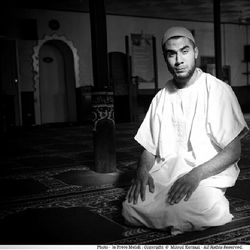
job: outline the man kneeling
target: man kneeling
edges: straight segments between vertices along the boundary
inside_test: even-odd
[[[152,101],[148,111],[135,137],[144,149],[141,155],[136,175],[124,201],[122,213],[127,223],[137,226],[144,226],[157,229],[165,229],[170,228],[172,235],[194,230],[202,230],[208,227],[222,225],[231,221],[233,217],[229,210],[229,203],[225,196],[225,189],[234,185],[239,173],[239,169],[237,165],[241,152],[241,140],[249,131],[236,97],[230,86],[209,74],[196,67],[196,60],[198,56],[198,50],[193,36],[190,31],[183,27],[172,27],[165,32],[162,41],[163,53],[168,69],[174,78],[167,82],[165,87],[159,91]]]

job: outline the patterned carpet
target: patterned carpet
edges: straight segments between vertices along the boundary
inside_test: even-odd
[[[97,217],[106,218],[105,224],[112,222],[111,233],[116,232],[115,238],[109,235],[105,238],[101,237],[89,242],[87,237],[82,239],[77,238],[75,244],[134,244],[228,244],[250,244],[250,201],[237,198],[229,197],[231,204],[231,210],[235,217],[232,223],[218,228],[211,228],[202,232],[197,232],[189,233],[179,236],[171,236],[168,232],[164,232],[142,228],[133,228],[125,226],[120,213],[121,209],[121,202],[123,199],[127,188],[120,187],[81,193],[23,202],[18,204],[9,204],[7,209],[1,211],[1,228],[7,228],[3,234],[5,238],[2,242],[11,239],[12,243],[7,241],[7,243],[16,244],[26,244],[30,243],[35,244],[47,244],[58,243],[68,244],[71,242],[69,236],[66,242],[62,242],[67,239],[61,239],[57,242],[53,241],[58,238],[52,239],[44,239],[44,225],[41,225],[41,218],[47,217],[51,218],[44,221],[49,223],[48,227],[53,225],[49,224],[54,222],[58,223],[59,221],[51,217],[57,214],[66,215],[66,210],[77,211],[79,208],[88,210]],[[41,227],[38,231],[39,235],[34,235],[30,230],[34,224],[33,220],[40,221],[37,226]],[[93,217],[92,223],[97,223],[96,227],[101,226],[98,219]],[[54,225],[53,229],[61,230],[58,225]],[[84,236],[86,229],[82,228],[82,236]],[[73,227],[66,221],[66,223],[69,228]],[[119,225],[119,234],[117,234],[117,225]],[[72,223],[77,219],[72,217]],[[29,228],[23,228],[23,223]],[[82,227],[89,226],[84,223]],[[56,235],[47,228],[50,233]],[[21,230],[25,232],[23,237]],[[17,237],[13,239],[15,232]],[[11,237],[7,236],[10,232]]]
[[[241,169],[240,177],[235,187],[228,189],[227,193],[231,206],[231,211],[234,216],[233,222],[221,227],[210,228],[201,232],[194,232],[176,236],[171,236],[169,232],[165,232],[143,228],[134,228],[126,226],[121,215],[121,205],[130,181],[134,173],[140,149],[133,139],[133,135],[137,129],[138,124],[118,124],[116,129],[117,155],[117,172],[109,174],[98,174],[93,171],[93,152],[91,127],[85,126],[64,126],[42,127],[13,132],[7,136],[0,138],[4,146],[1,152],[0,201],[0,227],[5,229],[0,238],[0,244],[193,244],[250,244],[250,195],[247,191],[250,184],[250,134],[242,141],[242,158],[239,164]],[[246,117],[249,125],[250,119]]]

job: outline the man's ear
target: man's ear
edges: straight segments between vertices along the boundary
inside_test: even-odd
[[[199,52],[198,47],[195,47],[194,49],[195,55],[195,59],[199,58],[198,57]]]

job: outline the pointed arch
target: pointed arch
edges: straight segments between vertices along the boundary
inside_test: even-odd
[[[52,34],[54,35],[45,35],[43,39],[38,41],[37,45],[33,47],[32,64],[33,62],[33,80],[34,100],[35,118],[35,122],[37,125],[41,124],[40,102],[40,85],[39,64],[39,54],[40,50],[44,44],[48,42],[53,40],[54,41],[58,40],[65,43],[70,49],[72,52],[74,63],[74,69],[75,83],[76,87],[80,87],[79,57],[77,53],[77,49],[73,45],[72,41],[67,40],[64,36],[59,36],[56,34]]]

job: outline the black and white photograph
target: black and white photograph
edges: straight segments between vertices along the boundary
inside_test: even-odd
[[[153,249],[250,249],[250,27],[250,0],[49,0],[8,0],[2,3],[0,19],[0,227],[0,249]]]

